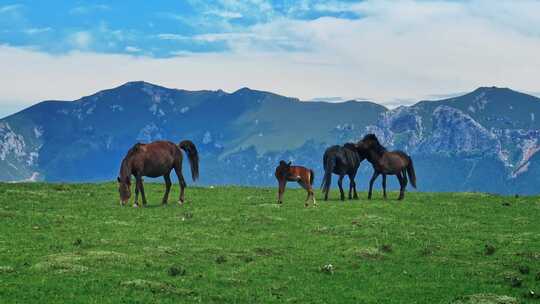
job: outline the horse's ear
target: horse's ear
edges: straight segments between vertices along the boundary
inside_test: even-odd
[[[121,180],[120,177],[117,177],[117,180],[120,184]]]
[[[292,162],[290,160],[287,164],[287,166],[290,166]]]

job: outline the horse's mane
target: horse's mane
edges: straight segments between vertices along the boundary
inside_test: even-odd
[[[351,150],[356,151],[356,145],[353,143],[347,142],[349,143],[346,143],[342,146],[345,148],[347,148]]]
[[[132,157],[139,149],[143,144],[139,143],[137,143],[129,149],[125,157],[125,159],[128,159]]]
[[[366,134],[362,140],[362,141],[369,140],[373,141],[374,143],[374,149],[376,153],[380,155],[386,152],[388,150],[382,145],[381,145],[378,139],[375,134]]]
[[[129,149],[121,164],[120,173],[121,177],[129,176],[132,173],[128,172],[130,171],[129,165],[128,167],[129,162],[128,162],[130,158],[134,156],[139,150],[142,145],[144,145],[145,144],[137,143]]]

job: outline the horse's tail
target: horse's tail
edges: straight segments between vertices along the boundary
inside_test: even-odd
[[[322,183],[321,182],[321,187],[324,193],[327,193],[329,190],[331,182],[331,176],[334,169],[335,165],[334,157],[330,158],[325,155],[323,159],[325,172]]]
[[[199,156],[196,147],[192,141],[188,140],[184,140],[179,143],[179,145],[180,149],[184,150],[188,157],[191,169],[193,182],[197,180],[199,176]]]
[[[412,158],[409,157],[409,163],[406,168],[408,176],[412,186],[415,188],[416,188],[416,179],[415,170],[413,164]]]
[[[315,177],[315,174],[313,170],[312,169],[308,170],[310,171],[310,181],[309,179],[310,185],[313,185]]]

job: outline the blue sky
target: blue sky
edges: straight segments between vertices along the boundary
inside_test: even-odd
[[[344,9],[340,10],[325,5],[326,1],[228,1],[36,1],[0,1],[0,41],[16,47],[26,47],[53,54],[63,54],[76,50],[104,53],[134,54],[155,57],[172,57],[182,53],[226,52],[231,50],[226,40],[226,35],[243,33],[252,26],[268,23],[276,19],[313,20],[323,17],[331,17],[349,19],[356,19],[360,17],[358,13]],[[272,41],[273,47],[291,50],[301,47],[290,41]],[[342,1],[344,5],[355,2]]]
[[[495,85],[528,92],[537,92],[540,67],[540,1],[490,1],[486,0],[454,1],[405,0],[401,1],[288,0],[142,1],[46,1],[0,0],[0,117],[44,99],[71,100],[133,80],[143,80],[170,87],[186,89],[221,89],[232,91],[245,86],[300,98],[304,100],[329,97],[368,99],[390,106],[408,104],[437,95],[471,91],[479,86]]]

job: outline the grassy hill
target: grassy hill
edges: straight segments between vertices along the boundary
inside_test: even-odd
[[[218,187],[214,188],[188,188],[186,196],[189,202],[183,208],[173,204],[178,188],[172,192],[169,207],[159,206],[164,185],[147,184],[150,207],[142,209],[119,206],[115,183],[102,184],[0,184],[0,223],[0,303],[150,303],[393,303],[532,303],[539,301],[530,297],[530,290],[540,293],[540,203],[537,197],[510,197],[482,194],[409,193],[403,203],[380,200],[380,194],[372,201],[367,201],[363,192],[360,201],[319,201],[319,208],[303,208],[305,193],[297,189],[287,189],[284,207],[275,206],[276,189],[265,188]]]

